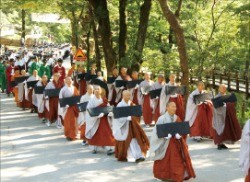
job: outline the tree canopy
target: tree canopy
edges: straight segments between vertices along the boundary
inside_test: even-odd
[[[1,1],[1,11],[8,22],[14,24],[21,37],[23,30],[27,35],[34,25],[42,27],[44,34],[51,34],[55,37],[54,42],[71,42],[73,46],[81,47],[89,51],[89,59],[99,62],[104,67],[106,66],[110,69],[115,66],[131,66],[136,69],[138,65],[157,73],[160,71],[168,72],[174,70],[178,70],[184,73],[190,68],[198,77],[204,75],[206,70],[214,68],[225,69],[238,70],[242,72],[249,69],[249,17],[250,3],[246,0],[232,0],[228,1],[214,0],[194,0],[186,1],[160,0],[156,1],[148,0],[121,0],[117,1],[97,0],[75,0],[71,1],[63,0],[22,0],[18,1],[10,0]],[[62,17],[70,20],[70,25],[56,24],[51,24],[32,22],[30,16],[31,13],[57,13]],[[182,31],[183,35],[183,43],[178,33],[178,31]],[[25,31],[22,27],[22,18],[25,20]],[[178,23],[179,29],[172,23]],[[25,17],[22,16],[23,11],[25,11]],[[186,46],[180,50],[182,44]],[[183,53],[186,54],[183,58]]]

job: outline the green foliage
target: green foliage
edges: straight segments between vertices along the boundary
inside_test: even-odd
[[[250,30],[249,24],[250,4],[248,0],[215,1],[217,3],[213,6],[213,1],[203,0],[192,0],[183,2],[180,14],[180,20],[181,24],[184,29],[189,62],[189,67],[192,68],[197,75],[204,75],[204,70],[212,69],[214,67],[221,69],[241,70],[247,69],[246,64],[250,56],[249,48]],[[71,1],[65,0],[21,0],[17,1],[11,0],[2,1],[2,10],[7,16],[8,21],[16,25],[18,31],[21,25],[20,14],[20,9],[25,9],[28,14],[35,12],[42,12],[58,13],[63,17],[71,20],[73,28],[69,26],[55,24],[51,25],[39,24],[46,33],[52,32],[55,37],[56,42],[69,41],[70,37],[76,35],[80,38],[84,37],[90,28],[88,23],[81,25],[80,23],[84,18],[88,17],[88,4],[87,0],[75,0]],[[157,1],[152,1],[152,5],[148,24],[146,40],[142,57],[143,62],[142,66],[147,67],[153,71],[157,72],[162,69],[166,72],[179,69],[179,56],[175,45],[169,45],[169,40],[170,28],[164,17]],[[134,59],[140,54],[134,50],[137,37],[140,13],[140,7],[144,0],[127,0],[127,5],[126,9],[127,17],[127,50],[125,58],[121,59],[119,65],[128,66],[139,60]],[[115,51],[118,55],[119,27],[119,1],[107,1],[112,34],[112,43]],[[173,13],[177,9],[178,1],[169,0]],[[108,14],[101,9],[97,9],[96,15],[102,17]],[[26,21],[28,31],[35,25],[28,19]],[[69,34],[72,30],[72,35]]]
[[[248,99],[246,99],[245,94],[238,94],[240,93],[236,94],[237,98],[238,102],[237,100],[237,105],[236,109],[237,113],[237,117],[242,127],[243,127],[245,123],[250,117],[250,100]]]

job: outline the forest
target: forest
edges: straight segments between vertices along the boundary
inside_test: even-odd
[[[170,72],[179,72],[182,76],[181,83],[188,86],[190,84],[189,79],[191,74],[199,79],[202,79],[213,70],[236,72],[243,78],[249,77],[250,51],[249,52],[250,29],[249,25],[250,3],[248,0],[134,0],[74,0],[70,1],[66,0],[3,0],[1,4],[2,19],[7,22],[16,25],[17,37],[24,38],[31,31],[32,27],[37,26],[42,28],[44,35],[53,35],[55,43],[61,43],[68,42],[77,48],[83,48],[86,52],[89,61],[97,63],[98,69],[107,69],[109,74],[112,68],[118,66],[125,66],[137,70],[148,70],[154,73],[164,72],[167,76]],[[55,13],[70,20],[69,24],[46,23],[32,22],[31,17],[31,13]],[[242,121],[250,116],[249,102],[244,94],[239,94],[239,99],[240,103],[244,103],[244,108],[239,103],[238,114]]]

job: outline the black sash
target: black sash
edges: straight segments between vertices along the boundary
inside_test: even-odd
[[[211,100],[212,96],[211,97],[211,93],[201,93],[203,94],[198,94],[193,96],[194,102],[196,105],[201,103],[207,100]]]
[[[158,89],[152,90],[148,93],[150,94],[150,98],[153,99],[157,97],[161,97],[160,96],[162,89],[162,88]]]
[[[232,103],[237,102],[237,98],[235,94],[233,93],[232,93],[229,95],[222,96],[212,99],[213,105],[215,108],[221,107],[225,104],[224,103],[230,102]]]
[[[65,107],[67,105],[71,106],[75,105],[80,102],[81,96],[71,96],[73,97],[68,97],[59,99],[60,107]]]
[[[60,92],[61,88],[57,89],[45,89],[45,96],[52,97],[58,97]]]
[[[114,118],[119,118],[131,116],[135,116],[139,117],[142,116],[142,109],[140,105],[136,105],[138,106],[133,106],[117,107],[113,108]]]
[[[167,137],[169,133],[173,136],[175,136],[175,134],[179,133],[181,135],[185,135],[190,133],[190,129],[189,122],[172,122],[174,123],[158,124],[156,126],[158,139],[159,138]]]
[[[91,117],[99,116],[101,114],[99,113],[104,113],[104,115],[107,115],[108,113],[113,111],[113,106],[105,106],[107,107],[102,107],[90,108],[86,110],[89,112],[89,113]]]
[[[87,106],[88,102],[85,102],[81,103],[77,104],[77,105],[79,112],[82,112],[86,111]]]

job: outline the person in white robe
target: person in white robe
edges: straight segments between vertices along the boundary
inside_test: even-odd
[[[62,117],[64,124],[64,135],[65,135],[67,140],[70,141],[71,141],[75,140],[78,132],[78,125],[77,121],[79,114],[78,110],[75,104],[71,106],[67,105],[64,107],[59,107],[61,108],[61,112],[60,114]],[[65,78],[65,85],[60,91],[59,95],[59,99],[72,97],[74,96],[78,96],[79,94],[77,89],[73,84],[72,78],[69,76]]]
[[[94,90],[93,86],[89,84],[87,87],[87,90],[86,94],[81,97],[80,102],[81,103],[89,102],[92,98],[93,99],[94,96],[93,91]],[[86,121],[86,112],[88,111],[83,111],[85,112],[79,112],[78,122],[79,126],[79,128],[83,128],[83,132],[85,132],[80,134],[85,135],[86,123],[85,125]],[[82,144],[84,147],[87,143],[87,141],[86,140],[82,138],[83,139]]]
[[[160,103],[162,99],[158,95],[156,98],[152,99],[151,98],[151,103],[153,110],[154,117],[153,118],[153,123],[155,123],[158,119],[161,114],[160,113]],[[165,86],[164,75],[160,74],[159,74],[157,78],[157,80],[152,86],[150,90],[154,90],[161,89]]]
[[[60,106],[58,102],[58,97],[50,97],[46,96],[45,99],[48,100],[49,104],[48,108],[47,108],[49,112],[49,118],[46,124],[47,126],[51,126],[52,123],[56,122],[56,125],[58,129],[62,128],[61,118],[59,117],[58,116],[61,110]],[[55,73],[54,72],[52,81],[49,82],[45,88],[45,90],[48,89],[58,89],[63,87],[64,85],[64,83],[59,80],[60,75],[59,73]]]
[[[113,122],[113,135],[117,142],[116,143],[116,157],[121,161],[125,160],[130,161],[141,162],[145,160],[147,150],[149,146],[149,143],[146,135],[142,129],[140,127],[139,123],[130,116],[126,117],[124,117],[115,119],[114,117]],[[118,103],[117,107],[124,107],[131,106],[130,93],[128,90],[124,90],[123,93],[123,97],[122,102]],[[127,151],[119,151],[123,149],[123,146],[127,146],[128,145]],[[119,144],[122,146],[120,150],[119,148]],[[126,142],[131,142],[127,144],[126,143]],[[126,156],[123,155],[125,152]],[[140,143],[142,146],[138,145]],[[138,133],[137,135],[134,133]]]
[[[46,123],[46,120],[49,118],[46,118],[44,114],[45,110],[46,107],[47,111],[50,109],[48,109],[49,107],[49,103],[47,99],[46,101],[44,94],[35,94],[37,98],[37,105],[38,115],[40,115],[43,117],[41,118],[43,123]],[[37,82],[36,86],[41,87],[45,87],[47,84],[48,79],[46,75],[43,75],[41,80]]]
[[[163,124],[176,122],[180,122],[180,118],[175,114],[177,108],[175,102],[167,102],[166,110],[167,110],[164,114],[160,116],[155,126],[152,131],[150,145],[151,143],[150,150],[150,156],[153,157],[154,162],[153,169],[154,177],[161,180],[166,181],[182,181],[186,180],[195,176],[188,150],[184,137],[177,133],[173,136],[169,133],[168,136],[161,138],[158,137],[157,132],[157,126]]]
[[[115,79],[117,80],[121,80],[130,81],[131,79],[129,75],[127,73],[127,68],[123,67],[120,69],[120,75]],[[116,87],[115,85],[116,94],[116,98],[115,102],[118,103],[122,98],[122,91],[127,88],[123,87],[125,86],[120,87]]]
[[[32,102],[33,107],[31,109],[31,113],[35,112],[35,108],[37,107],[37,99],[35,93],[34,95],[34,91],[32,87],[28,88],[27,83],[27,82],[40,80],[41,79],[38,75],[38,71],[36,70],[34,70],[33,73],[33,75],[32,75],[27,79],[24,87],[25,87],[25,99],[30,102]],[[31,91],[32,93],[32,100],[30,100],[29,95]]]
[[[146,126],[147,127],[149,127],[153,120],[153,108],[149,93],[149,92],[151,88],[154,83],[151,79],[151,76],[149,72],[145,72],[147,73],[144,73],[144,81],[143,81],[139,84],[138,99],[139,105],[143,106],[142,107],[143,113],[143,119]]]
[[[114,153],[113,146],[115,145],[115,141],[113,137],[111,128],[112,126],[111,119],[112,115],[110,114],[107,116],[104,115],[104,113],[100,113],[99,116],[95,116],[91,117],[89,113],[90,112],[86,112],[86,125],[85,136],[88,141],[88,142],[92,149],[92,153],[95,154],[97,153],[98,147],[106,147],[107,151],[107,155],[110,155]],[[101,106],[109,106],[109,104],[105,102],[105,98],[101,98],[102,90],[100,86],[95,86],[94,89],[94,97],[88,101],[87,109],[95,108]],[[99,126],[102,125],[108,133],[103,133],[104,129]],[[92,145],[92,140],[96,140],[93,143]],[[103,134],[104,135],[106,136],[104,138]],[[97,146],[96,142],[97,143],[99,144]],[[102,119],[102,124],[101,122]]]
[[[130,88],[128,89],[130,92],[131,96],[131,100],[134,104],[138,105],[139,104],[138,100],[139,94],[138,87],[139,89],[139,84],[136,84],[134,88]],[[133,71],[131,75],[132,81],[138,80],[139,76],[138,72],[137,71]]]
[[[250,118],[245,124],[245,125],[242,132],[240,147],[239,164],[240,167],[246,176],[245,178],[245,182],[249,182],[250,180]]]
[[[107,83],[108,89],[109,91],[108,100],[111,105],[115,105],[118,103],[115,103],[116,96],[115,85],[115,81],[112,83]],[[112,76],[115,80],[118,76],[118,72],[119,73],[117,68],[113,68],[112,72]]]
[[[19,102],[23,102],[23,99],[26,99],[22,96],[24,96],[25,89],[24,91],[25,87],[25,84],[26,80],[24,81],[23,82],[18,84],[17,87],[18,85],[18,98]],[[25,70],[21,70],[21,76],[28,76],[28,75]],[[23,106],[21,106],[24,111],[25,109],[25,107]]]
[[[100,81],[106,82],[105,78],[103,76],[101,71],[97,71],[97,79],[102,80]]]
[[[207,92],[208,91],[204,90],[205,86],[203,82],[201,81],[200,80],[197,84],[197,89],[195,90],[189,95],[186,106],[186,110],[185,121],[188,121],[191,129],[190,136],[192,133],[192,126],[193,126],[196,119],[198,115],[198,107],[202,105],[206,106],[211,106],[212,104],[211,100],[207,100],[204,102],[196,105],[194,102],[194,95],[202,94]],[[202,140],[202,136],[192,136],[195,141],[200,142]],[[211,121],[211,127],[212,125],[212,119]],[[201,130],[201,128],[198,129]],[[208,129],[211,130],[211,129],[212,128]]]

